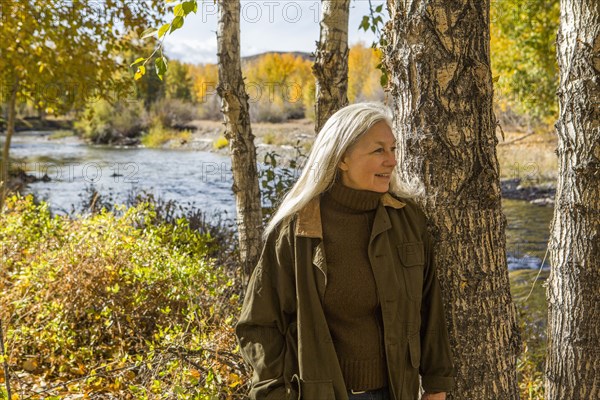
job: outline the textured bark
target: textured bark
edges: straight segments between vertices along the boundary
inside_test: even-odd
[[[350,0],[323,0],[320,28],[320,39],[317,45],[313,70],[316,79],[315,132],[318,133],[328,118],[339,109],[348,104],[347,94],[348,84],[348,25]]]
[[[547,289],[549,312],[549,335],[546,371],[546,398],[550,400],[578,399],[600,399],[600,2],[596,0],[562,0],[561,5],[561,17],[557,46],[560,75],[559,97],[560,113],[556,126],[558,138],[559,171],[554,216],[551,229],[550,250],[552,267]]]
[[[241,68],[240,51],[240,0],[220,0],[218,4],[219,14],[217,40],[218,38],[218,68],[219,82],[217,91],[222,100],[222,110],[225,122],[225,136],[229,142],[232,162],[233,190],[236,199],[237,223],[240,247],[240,254],[246,283],[259,258],[261,247],[262,221],[260,195],[259,191],[255,145],[250,123],[248,96],[245,89]]]
[[[505,218],[502,212],[495,130],[496,123],[492,108],[493,93],[489,48],[489,0],[475,1],[387,0],[391,18],[385,30],[388,44],[384,50],[385,62],[390,75],[390,88],[395,116],[394,126],[399,138],[399,169],[405,177],[419,176],[425,186],[426,194],[421,202],[431,225],[432,234],[436,241],[436,259],[439,279],[443,290],[447,317],[457,372],[456,386],[448,398],[464,400],[519,399],[516,366],[521,341],[510,290],[506,257]]]
[[[2,156],[0,168],[1,173],[0,180],[0,212],[3,211],[4,204],[6,197],[6,193],[8,189],[9,181],[10,157],[9,159],[10,152],[11,140],[15,130],[16,108],[16,102],[19,83],[18,79],[16,79],[12,86],[9,100],[7,106],[8,115],[7,118],[6,132],[5,141],[3,145]]]

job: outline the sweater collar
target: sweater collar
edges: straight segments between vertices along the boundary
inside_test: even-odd
[[[353,211],[368,211],[376,209],[380,202],[380,200],[384,193],[380,193],[366,190],[357,190],[346,186],[339,182],[336,182],[329,191],[325,193],[325,196],[329,195],[335,202],[344,207]]]
[[[307,203],[298,213],[295,229],[296,236],[309,237],[323,239],[320,209],[320,196],[317,196]],[[404,207],[405,203],[395,198],[389,192],[380,197],[380,204],[385,207],[391,207],[397,209]]]

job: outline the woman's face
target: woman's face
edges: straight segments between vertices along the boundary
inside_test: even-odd
[[[351,188],[361,190],[366,190],[383,193],[388,191],[392,172],[397,163],[395,158],[396,144],[395,138],[390,128],[383,120],[375,124],[360,137],[357,142],[346,151],[338,167],[341,171],[341,180],[344,185]]]

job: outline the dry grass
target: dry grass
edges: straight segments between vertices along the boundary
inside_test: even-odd
[[[532,132],[525,132],[517,130],[505,131],[503,140],[499,134],[499,144],[497,148],[497,154],[500,166],[500,175],[502,179],[511,179],[520,178],[523,185],[537,185],[541,184],[554,183],[557,178],[558,165],[557,156],[555,152],[557,144],[557,138],[553,131],[549,129],[542,129]]]

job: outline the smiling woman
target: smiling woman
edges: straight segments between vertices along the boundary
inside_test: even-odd
[[[443,399],[454,383],[454,370],[431,244],[424,215],[411,199],[419,194],[418,185],[399,181],[396,169],[396,141],[391,126],[389,109],[379,104],[363,103],[345,107],[334,114],[319,133],[299,180],[290,191],[267,227],[265,245],[259,262],[252,275],[236,331],[242,355],[255,368],[249,398],[356,400],[368,398],[382,400],[413,400],[418,398],[420,374],[426,394],[423,399]]]

